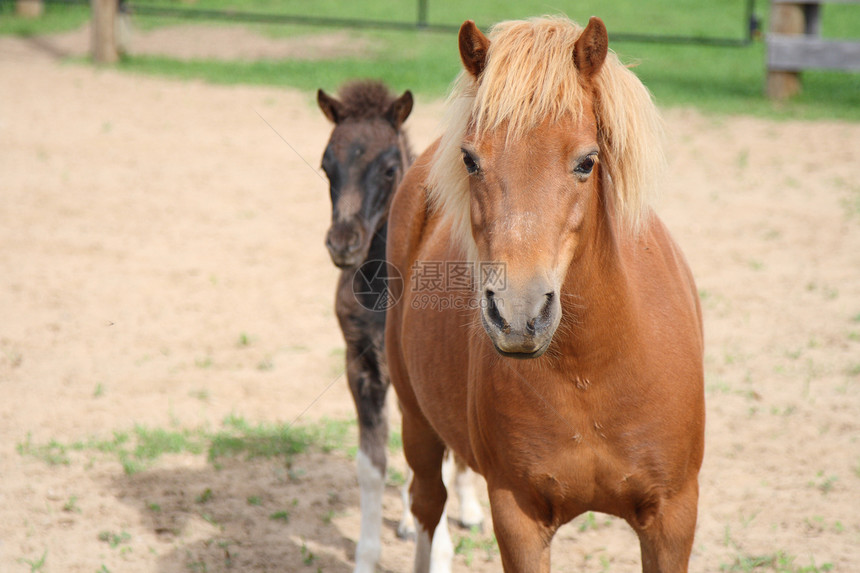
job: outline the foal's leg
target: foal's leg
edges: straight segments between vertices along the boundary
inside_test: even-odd
[[[403,439],[405,456],[414,473],[411,488],[412,512],[416,520],[417,537],[414,569],[415,573],[450,573],[453,556],[453,547],[448,530],[445,508],[447,493],[442,469],[445,446],[420,413],[412,416],[404,410],[403,423]]]
[[[388,381],[384,371],[380,369],[379,358],[375,348],[364,348],[349,344],[347,350],[347,370],[350,389],[355,403],[359,425],[359,451],[357,457],[357,471],[360,490],[361,523],[360,536],[356,550],[355,573],[373,573],[380,556],[382,519],[382,501],[384,490],[387,458],[386,451],[388,436],[387,414],[385,403]]]
[[[489,485],[489,494],[494,531],[499,547],[503,568],[506,573],[550,573],[550,544],[556,529],[542,521],[534,508],[529,506],[526,500],[518,499],[512,489],[506,486],[497,486]]]
[[[643,573],[687,573],[693,544],[697,514],[698,488],[697,480],[691,480],[683,491],[671,498],[663,498],[652,507],[640,512],[636,518],[630,520],[640,539]]]
[[[482,527],[484,517],[482,508],[478,500],[475,485],[476,475],[460,457],[453,453],[456,467],[456,474],[454,480],[454,487],[459,500],[460,513],[460,517],[459,521],[461,526],[469,529],[473,527]]]

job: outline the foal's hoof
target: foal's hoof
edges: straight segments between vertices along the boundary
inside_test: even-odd
[[[480,533],[484,533],[484,514],[480,505],[473,495],[471,499],[461,500],[461,509],[458,523],[461,528],[469,530],[477,529]]]
[[[414,526],[409,526],[400,524],[397,529],[397,537],[402,540],[409,541],[415,541],[416,537],[416,531]]]
[[[460,520],[457,522],[460,528],[470,531],[473,531],[482,534],[484,533],[484,524],[483,520],[473,523],[469,523],[463,520]]]

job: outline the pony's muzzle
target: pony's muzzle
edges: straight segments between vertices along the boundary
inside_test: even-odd
[[[497,351],[502,355],[517,358],[535,358],[541,356],[549,346],[560,319],[560,307],[557,294],[554,290],[547,292],[540,290],[535,294],[518,294],[514,292],[496,292],[491,289],[486,289],[483,294],[482,315],[482,323]]]
[[[329,230],[326,236],[326,245],[333,263],[340,268],[351,267],[357,265],[362,261],[364,254],[364,242],[363,238],[364,234],[363,230],[358,226],[339,223],[335,223]]]

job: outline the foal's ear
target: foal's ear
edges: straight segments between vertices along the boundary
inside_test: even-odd
[[[407,90],[401,96],[392,103],[386,113],[386,117],[395,129],[399,129],[408,117],[412,110],[413,106],[413,97],[411,91]]]
[[[485,67],[486,63],[487,54],[490,44],[489,40],[478,28],[472,20],[467,20],[461,27],[459,33],[459,47],[461,59],[466,70],[476,79],[477,79]]]
[[[320,88],[317,93],[317,101],[320,108],[326,117],[332,122],[336,124],[343,119],[343,104],[335,98],[327,94]]]
[[[607,56],[609,39],[606,28],[602,20],[597,17],[591,17],[588,24],[574,45],[573,57],[575,65],[584,78],[591,78],[599,71]]]

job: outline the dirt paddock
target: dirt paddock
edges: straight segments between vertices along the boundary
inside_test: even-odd
[[[61,62],[34,42],[3,37],[0,42],[0,517],[0,572],[350,571],[359,525],[358,493],[352,459],[343,448],[297,455],[288,469],[282,459],[227,459],[215,467],[202,452],[165,455],[141,471],[127,475],[115,457],[92,449],[70,452],[65,462],[52,464],[32,452],[40,445],[105,440],[136,428],[218,428],[231,413],[253,424],[345,420],[354,415],[343,375],[343,345],[331,305],[336,274],[322,245],[329,214],[327,186],[317,167],[330,127],[313,104],[312,94],[269,88],[216,86],[136,76]],[[777,122],[741,117],[708,117],[691,110],[666,110],[670,167],[658,208],[689,258],[702,296],[707,334],[707,452],[701,476],[700,516],[691,570],[857,571],[860,561],[860,123]],[[590,514],[563,528],[553,544],[553,564],[556,571],[637,571],[639,558],[635,536],[621,520]],[[483,534],[454,530],[455,570],[498,571],[501,567],[488,530]],[[412,544],[395,538],[399,490],[392,484],[386,492],[382,571],[411,571]],[[407,126],[417,151],[433,139],[442,104],[419,99]],[[395,454],[392,466],[402,472],[403,457]]]

